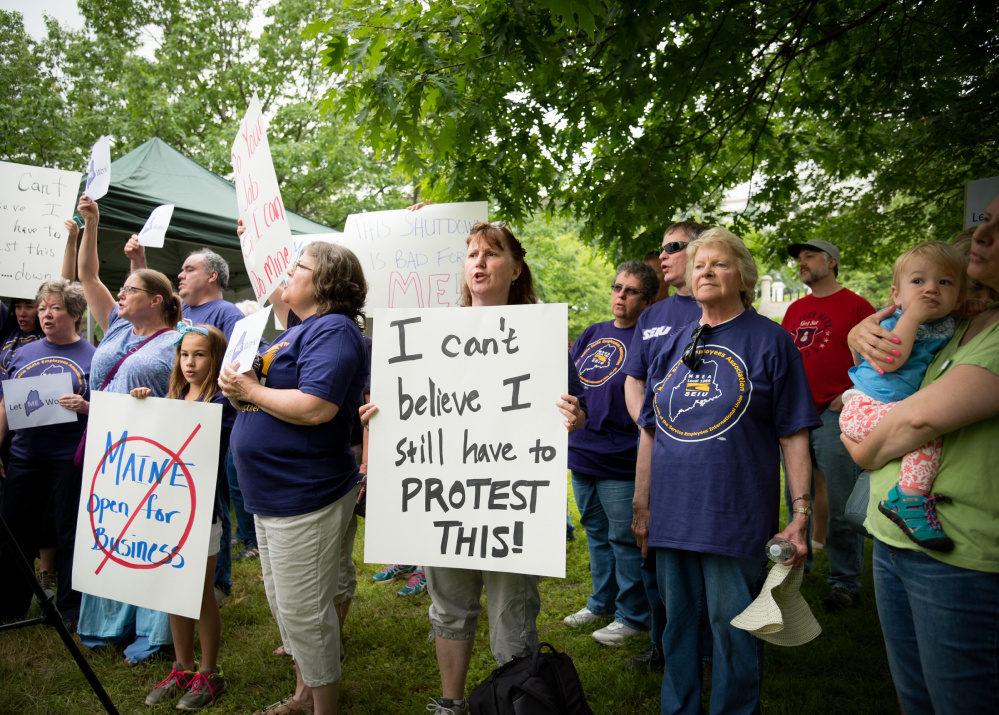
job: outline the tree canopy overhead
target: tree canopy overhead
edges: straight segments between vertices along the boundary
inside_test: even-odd
[[[692,214],[717,220],[724,191],[748,182],[752,203],[735,221],[769,228],[762,251],[774,256],[787,238],[826,237],[847,248],[854,261],[893,258],[900,243],[943,237],[960,229],[964,181],[999,174],[999,6],[992,0],[863,1],[823,0],[736,2],[729,0],[555,0],[409,1],[344,0],[339,10],[310,28],[326,45],[324,57],[335,84],[325,98],[329,108],[356,121],[363,141],[422,181],[434,198],[490,199],[504,218],[519,220],[540,209],[581,219],[586,236],[615,255],[639,255],[659,242],[665,225]]]
[[[196,3],[179,0],[88,0],[79,4],[86,24],[82,31],[67,30],[50,18],[46,37],[36,41],[26,34],[19,14],[0,10],[0,93],[5,111],[0,115],[0,159],[67,169],[84,170],[92,143],[102,135],[112,136],[114,157],[121,156],[156,136],[218,174],[231,177],[230,148],[252,95],[258,94],[269,122],[268,139],[286,207],[326,225],[341,227],[349,213],[405,206],[406,181],[354,140],[354,125],[323,113],[315,106],[331,83],[317,56],[323,44],[302,35],[307,24],[336,6],[334,0],[206,0]]]

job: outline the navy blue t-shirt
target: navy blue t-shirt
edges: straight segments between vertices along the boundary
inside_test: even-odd
[[[634,481],[638,428],[631,419],[625,402],[624,387],[626,376],[623,369],[636,327],[616,328],[612,320],[589,326],[574,343],[570,351],[580,381],[586,394],[587,418],[582,429],[569,434],[568,465],[570,469],[594,477]]]
[[[73,393],[82,396],[86,401],[90,399],[89,380],[92,358],[96,349],[84,339],[65,345],[57,345],[44,338],[19,347],[10,364],[8,379],[16,379],[67,372],[71,376]],[[87,416],[77,412],[77,421],[17,430],[14,434],[11,449],[12,456],[26,460],[33,459],[60,460],[73,458],[87,424]]]
[[[364,395],[371,393],[371,382],[370,373],[372,353],[372,341],[370,337],[362,336],[366,350],[366,363],[368,370],[368,376],[365,381],[362,391],[362,400]],[[354,411],[351,438],[351,445],[358,445],[362,444],[364,430],[361,422],[359,413]]]
[[[261,374],[268,388],[295,389],[339,405],[337,416],[324,424],[312,426],[293,425],[270,415],[252,404],[244,404],[237,417],[230,444],[247,512],[265,516],[292,516],[314,512],[342,497],[359,479],[358,468],[351,447],[351,426],[368,372],[365,347],[360,329],[352,319],[338,314],[312,316],[281,334],[263,355]]]
[[[697,324],[672,332],[650,367],[640,424],[656,432],[651,463],[651,504],[650,545],[763,561],[765,544],[778,530],[780,475],[779,437],[821,426],[800,355],[786,329],[749,309],[732,320],[704,331],[702,363],[693,371],[680,360]]]
[[[624,367],[625,374],[640,380],[645,380],[652,361],[661,349],[666,338],[676,331],[700,319],[703,311],[692,297],[675,294],[650,306],[640,315],[632,340],[628,357]]]
[[[0,303],[0,380],[8,378],[8,370],[13,356],[21,346],[41,339],[44,335],[40,328],[31,332],[24,332],[20,328],[15,315],[5,304]]]
[[[244,317],[241,311],[232,303],[223,299],[216,299],[194,307],[183,304],[183,321],[189,325],[205,324],[214,326],[224,333],[225,337],[229,341],[235,323]]]

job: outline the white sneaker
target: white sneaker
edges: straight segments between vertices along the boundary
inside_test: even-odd
[[[592,623],[598,620],[599,616],[585,607],[578,612],[564,618],[563,621],[565,625],[575,627]]]
[[[594,632],[592,636],[595,640],[603,644],[613,646],[622,645],[630,638],[641,636],[648,636],[648,632],[632,628],[621,622],[615,621],[607,626]]]

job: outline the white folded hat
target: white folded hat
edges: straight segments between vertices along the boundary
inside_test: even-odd
[[[815,639],[822,630],[799,591],[804,571],[802,567],[791,567],[776,563],[770,571],[760,594],[745,610],[731,621],[732,626],[745,630],[762,639],[779,646],[798,646]]]

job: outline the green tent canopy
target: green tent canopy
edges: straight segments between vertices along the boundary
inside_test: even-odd
[[[163,249],[146,248],[148,267],[162,271],[175,282],[186,255],[200,247],[209,247],[224,257],[230,265],[230,280],[225,295],[229,300],[252,299],[253,295],[244,265],[236,233],[238,214],[236,191],[234,184],[208,170],[156,137],[111,163],[111,182],[108,194],[98,201],[101,216],[98,240],[102,280],[114,293],[129,273],[129,262],[122,249],[131,235],[140,231],[152,210],[163,204],[174,204],[174,210]],[[292,234],[337,233],[333,229],[288,211]],[[80,188],[81,194],[86,184],[85,176]]]

